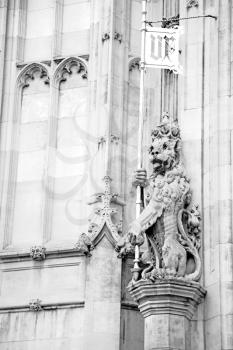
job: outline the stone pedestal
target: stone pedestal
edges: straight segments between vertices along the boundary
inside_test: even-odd
[[[141,280],[128,287],[131,296],[137,301],[139,309],[145,320],[144,324],[145,334],[144,350],[186,350],[190,349],[190,321],[198,304],[199,304],[204,297],[206,293],[199,283],[173,279],[167,280],[158,280],[153,283],[146,280]]]

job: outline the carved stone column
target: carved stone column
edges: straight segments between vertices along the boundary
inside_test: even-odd
[[[141,280],[133,284],[128,287],[130,293],[137,303],[140,310],[144,318],[144,350],[171,350],[176,349],[183,350],[191,348],[190,329],[190,322],[197,306],[205,296],[206,292],[198,282],[188,281],[181,279],[164,279],[153,282],[146,280]]]

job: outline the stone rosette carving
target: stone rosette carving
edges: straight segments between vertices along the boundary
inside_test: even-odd
[[[31,311],[35,311],[37,312],[42,310],[42,307],[41,302],[43,302],[39,299],[34,299],[30,300],[29,304],[29,308]]]
[[[200,223],[201,217],[197,204],[190,207],[191,199],[190,180],[187,176],[181,158],[181,144],[180,131],[177,123],[170,120],[168,114],[164,114],[161,124],[152,131],[152,143],[149,149],[149,157],[153,167],[153,172],[149,179],[149,185],[145,190],[145,195],[147,204],[137,219],[131,223],[129,230],[125,238],[125,245],[121,241],[119,255],[124,255],[129,250],[137,244],[142,244],[142,234],[145,238],[147,243],[147,250],[141,255],[141,278],[153,281],[158,279],[181,278],[192,281],[198,281],[201,275],[201,260],[199,255],[199,251],[201,243],[200,234]]]
[[[42,246],[38,245],[40,246],[32,246],[30,249],[30,255],[33,260],[40,261],[45,260],[46,256],[46,248]]]
[[[83,253],[88,256],[91,256],[91,252],[94,248],[94,246],[90,238],[86,233],[82,233],[77,243],[76,243],[74,248],[82,253]]]

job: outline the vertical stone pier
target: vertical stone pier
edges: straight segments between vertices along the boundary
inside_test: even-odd
[[[144,318],[144,329],[145,333],[144,350],[187,350],[191,348],[190,329],[190,321],[198,305],[202,300],[206,293],[198,282],[185,281],[184,279],[164,279],[153,282],[146,280],[141,280],[135,283],[131,283],[128,288],[131,295],[138,304],[139,309]]]

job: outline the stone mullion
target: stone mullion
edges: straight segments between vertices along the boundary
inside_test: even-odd
[[[54,73],[57,65],[53,59],[61,55],[61,40],[62,30],[63,8],[63,4],[64,0],[56,0],[55,4],[54,13],[54,26],[53,33],[51,54],[50,81],[50,101],[49,106],[48,133],[47,148],[46,161],[46,165],[44,179],[44,194],[43,217],[43,242],[45,243],[51,240],[52,236],[53,199],[50,194],[53,193],[55,182],[54,178],[50,176],[49,169],[54,169],[55,165],[55,155],[57,132],[57,117],[58,113],[59,93],[59,86],[55,83],[54,78]]]
[[[162,100],[161,104],[162,110],[161,112],[168,112],[175,121],[178,117],[178,74],[174,74],[174,73],[168,70],[161,70],[162,93],[161,100]],[[169,18],[175,16],[179,14],[179,0],[172,1],[168,0],[164,0],[163,5],[163,17]]]
[[[15,157],[17,157],[17,150],[13,148],[14,144],[12,137],[15,125],[15,118],[17,118],[19,114],[20,108],[16,98],[18,91],[16,92],[17,64],[22,58],[24,46],[24,40],[22,40],[23,33],[23,29],[25,29],[25,11],[27,2],[23,0],[16,0],[11,3],[15,5],[11,8],[8,8],[7,15],[7,24],[6,39],[3,58],[5,62],[4,71],[8,78],[7,80],[3,80],[2,85],[3,93],[1,103],[1,147],[0,168],[0,175],[2,187],[1,190],[1,212],[0,231],[2,232],[1,239],[1,246],[5,247],[11,243],[11,233],[12,224],[11,215],[14,208],[14,200],[15,182],[12,182],[12,177],[11,172],[15,173]],[[14,21],[9,20],[14,17]],[[9,41],[6,40],[10,37]]]
[[[125,98],[124,93],[125,83],[128,75],[125,71],[128,64],[129,36],[129,25],[128,21],[130,10],[130,4],[122,0],[120,1],[114,0],[115,5],[114,14],[115,19],[114,20],[113,35],[115,35],[112,48],[113,65],[111,90],[112,92],[112,112],[109,118],[112,118],[110,136],[111,137],[110,144],[111,149],[110,154],[111,158],[110,165],[111,168],[110,175],[113,179],[113,186],[117,193],[123,194],[124,188],[123,182],[125,181],[122,171],[124,167],[124,161],[122,158],[124,147],[123,141],[124,137],[124,112]]]
[[[116,98],[118,85],[114,85],[118,78],[114,58],[116,47],[118,44],[118,50],[121,50],[119,42],[114,39],[114,35],[116,19],[116,0],[110,0],[100,1],[98,0],[91,0],[91,13],[90,50],[88,78],[90,91],[90,109],[89,122],[91,135],[96,137],[96,144],[93,142],[90,146],[92,149],[92,154],[97,154],[93,162],[90,177],[94,175],[95,185],[100,187],[91,189],[103,192],[104,183],[101,179],[106,175],[110,176],[113,180],[111,185],[115,187],[118,179],[118,173],[114,173],[112,161],[113,152],[111,135],[115,132],[119,130],[115,128],[115,117],[119,114],[114,112]],[[117,258],[117,254],[106,237],[112,234],[106,224],[100,233],[105,235],[100,242],[96,245],[86,271],[87,275],[86,283],[85,302],[84,325],[84,348],[88,350],[101,347],[107,348],[115,350],[119,350],[120,334],[121,277],[121,260]],[[97,273],[98,275],[98,286],[104,286],[94,292],[92,291],[92,287],[95,283]],[[107,294],[111,295],[111,298],[106,297]],[[120,62],[120,71],[123,68]],[[112,265],[115,268],[111,271]],[[98,267],[100,263],[102,268]]]
[[[232,262],[233,258],[232,225],[232,199],[231,195],[232,191],[231,187],[232,183],[232,166],[230,162],[231,150],[230,140],[231,114],[229,102],[230,88],[230,43],[232,39],[230,35],[231,31],[231,20],[230,22],[231,6],[230,2],[226,5],[224,0],[219,0],[219,70],[218,72],[219,76],[218,97],[219,95],[218,108],[218,131],[216,135],[216,142],[218,145],[218,183],[219,187],[218,198],[218,206],[219,222],[218,221],[219,234],[218,242],[219,258],[220,301],[221,300],[220,308],[221,332],[221,349],[233,348],[233,298],[232,294],[233,288],[233,269]]]
[[[58,88],[55,84],[51,83],[50,86],[50,94],[49,113],[48,128],[47,153],[46,160],[45,165],[46,163],[44,182],[44,194],[43,217],[43,244],[51,240],[52,229],[51,227],[52,223],[53,211],[53,202],[54,198],[51,197],[51,193],[54,193],[53,188],[54,190],[54,179],[49,173],[50,169],[54,169],[55,165],[55,154],[56,144],[57,126],[58,104]],[[55,73],[53,69],[52,74]]]
[[[7,7],[8,9],[7,3],[8,5],[7,0],[4,0],[4,1],[1,8],[0,9],[0,53],[0,111],[2,110],[2,106],[3,82],[4,62],[5,56],[6,33],[7,17]]]
[[[64,0],[56,0],[55,5],[55,17],[54,24],[55,22],[54,30],[52,46],[52,58],[60,57],[61,56],[62,42],[62,37],[63,17],[63,12]]]

